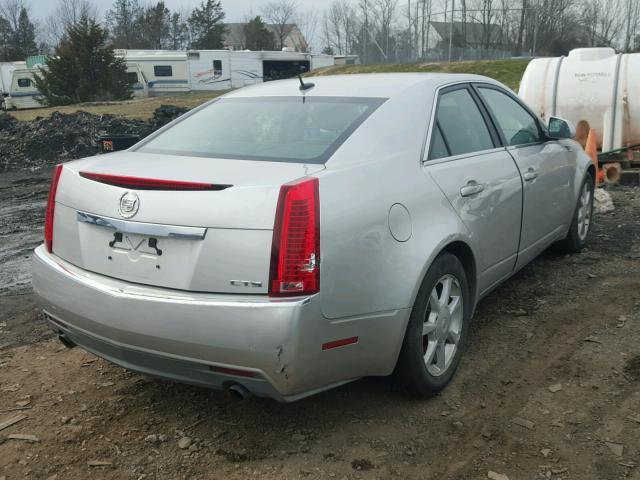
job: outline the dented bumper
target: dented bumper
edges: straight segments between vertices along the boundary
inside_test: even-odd
[[[396,358],[381,363],[380,348],[376,352],[377,361],[370,362],[366,359],[376,348],[376,344],[362,345],[362,339],[372,337],[362,330],[366,325],[358,321],[330,321],[322,316],[319,296],[280,300],[261,295],[224,295],[193,293],[132,284],[82,270],[62,260],[40,247],[35,251],[33,262],[33,286],[39,302],[53,330],[85,349],[112,362],[141,373],[213,388],[224,388],[238,382],[256,395],[291,401],[364,375],[390,373]],[[324,351],[322,345],[339,339],[358,336],[358,343]],[[235,375],[233,369],[244,371],[243,375]],[[381,318],[376,315],[373,324]]]

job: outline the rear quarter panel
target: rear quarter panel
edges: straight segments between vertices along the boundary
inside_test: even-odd
[[[321,290],[323,316],[332,319],[412,307],[416,295],[428,267],[439,252],[449,243],[456,240],[468,241],[468,233],[449,203],[433,181],[421,168],[421,160],[435,89],[423,83],[386,102],[361,126],[327,163],[327,169],[320,174],[321,228]],[[411,236],[407,241],[399,242],[391,235],[388,219],[391,206],[397,203],[404,205],[411,216]]]

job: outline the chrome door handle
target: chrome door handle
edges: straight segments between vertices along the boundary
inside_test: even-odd
[[[484,186],[474,181],[470,181],[464,186],[460,189],[460,193],[462,197],[467,197],[481,192],[484,190]]]
[[[523,179],[526,181],[531,181],[537,178],[539,173],[535,172],[531,167],[528,171],[523,174]]]

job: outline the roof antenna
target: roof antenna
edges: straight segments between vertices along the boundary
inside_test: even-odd
[[[316,85],[313,83],[309,82],[305,83],[303,80],[301,75],[299,73],[298,76],[300,83],[301,84],[299,88],[301,91],[305,91],[310,89],[314,87]]]

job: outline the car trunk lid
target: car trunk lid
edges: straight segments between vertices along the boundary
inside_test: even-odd
[[[70,163],[65,166],[57,192],[54,229],[54,253],[81,268],[127,281],[182,290],[228,293],[267,293],[273,226],[280,185],[321,170],[325,166],[294,163],[184,157],[130,152],[120,152]],[[150,187],[163,189],[149,189],[149,185],[140,185],[140,179],[156,182]],[[185,186],[214,186],[184,190]]]

